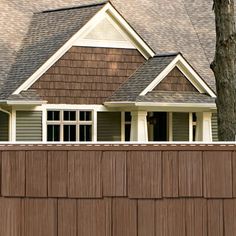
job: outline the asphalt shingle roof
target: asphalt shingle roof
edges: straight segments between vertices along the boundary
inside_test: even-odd
[[[26,101],[42,101],[42,98],[38,95],[36,91],[31,89],[26,90],[28,91],[23,91],[19,94],[13,94],[8,97],[8,100]]]
[[[63,15],[62,11],[39,14],[35,12],[65,7],[72,7],[80,5],[95,3],[101,3],[101,0],[59,0],[55,1],[47,0],[38,1],[28,0],[2,0],[0,3],[0,8],[3,9],[0,13],[0,27],[1,31],[0,38],[0,99],[4,99],[11,94],[10,88],[17,87],[15,82],[22,82],[31,73],[26,73],[27,67],[30,67],[30,71],[37,69],[38,65],[35,61],[43,62],[64,43],[63,41],[80,28],[82,24],[98,10],[99,6],[85,10],[81,13],[79,9],[70,10],[68,14]],[[149,44],[156,54],[171,52],[181,52],[187,60],[207,83],[214,89],[215,87],[214,76],[209,66],[214,56],[215,37],[214,20],[214,15],[212,9],[212,0],[199,0],[197,1],[187,0],[112,0],[112,3],[116,8],[144,40]],[[54,29],[60,29],[61,32],[55,32]],[[45,40],[41,37],[46,36]],[[55,43],[52,43],[54,38]]]
[[[135,73],[124,83],[123,83],[119,89],[115,91],[113,95],[109,98],[108,97],[107,102],[112,101],[112,102],[123,101],[136,101],[137,98],[142,91],[161,73],[174,59],[178,54],[174,54],[170,55],[156,56],[150,59],[145,63],[139,67]]]
[[[4,98],[8,97],[39,68],[44,63],[60,48],[83,26],[104,6],[104,3],[94,5],[84,6],[63,10],[50,11],[34,14],[27,34],[24,39],[22,44],[22,48],[18,51],[15,62],[8,74],[8,78],[3,85],[0,91],[0,98]]]
[[[191,92],[183,91],[155,91],[147,93],[145,96],[141,96],[137,97],[136,102],[143,102],[162,103],[188,103],[204,103],[215,104],[215,98],[213,98],[208,95],[190,91]]]

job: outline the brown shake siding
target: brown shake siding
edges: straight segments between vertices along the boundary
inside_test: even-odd
[[[110,96],[140,65],[144,63],[145,59],[137,50],[129,49],[96,48],[87,47],[72,47],[69,51],[48,70],[38,81],[33,84],[31,88],[36,90],[43,100],[47,100],[48,103],[59,104],[102,104],[106,98]]]
[[[194,91],[196,92],[197,90],[191,83],[176,66],[158,85],[154,88],[154,91]]]

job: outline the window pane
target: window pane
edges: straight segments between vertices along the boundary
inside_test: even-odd
[[[80,141],[92,141],[92,126],[90,125],[80,125]]]
[[[131,122],[131,113],[129,112],[125,112],[125,121],[127,122]]]
[[[91,111],[80,111],[80,121],[91,121],[92,120],[92,116]]]
[[[47,111],[47,120],[52,121],[59,121],[60,119],[60,111]]]
[[[75,121],[76,119],[76,111],[64,111],[64,120],[67,121]]]
[[[47,128],[47,141],[60,141],[60,125],[48,125]]]
[[[64,125],[64,141],[76,141],[76,125]]]

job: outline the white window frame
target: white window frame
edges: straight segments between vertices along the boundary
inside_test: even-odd
[[[91,125],[92,132],[91,137],[91,142],[94,141],[94,122],[95,124],[94,115],[95,111],[91,109],[69,109],[71,108],[66,109],[50,108],[51,109],[46,109],[46,125],[45,132],[46,142],[51,142],[47,140],[47,126],[50,125],[60,125],[60,142],[67,142],[69,141],[64,141],[64,125],[75,125],[76,127],[76,141],[74,142],[86,142],[84,141],[80,141],[79,137],[80,125]],[[68,121],[64,120],[64,111],[75,111],[76,113],[76,120],[74,121]],[[49,111],[59,111],[59,121],[51,121],[47,119],[47,112]],[[80,121],[80,112],[91,112],[91,121]]]

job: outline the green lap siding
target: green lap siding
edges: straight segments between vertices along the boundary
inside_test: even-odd
[[[16,141],[42,141],[42,112],[38,111],[16,111]]]
[[[218,130],[217,117],[217,113],[213,113],[212,116],[212,120],[211,118],[212,122],[212,140],[215,142],[219,141],[218,140]]]
[[[0,141],[9,141],[9,132],[8,134],[9,128],[9,115],[3,112],[0,112]]]
[[[189,141],[189,113],[173,113],[173,141]]]
[[[121,113],[119,112],[98,112],[97,117],[97,140],[100,141],[121,141]]]

